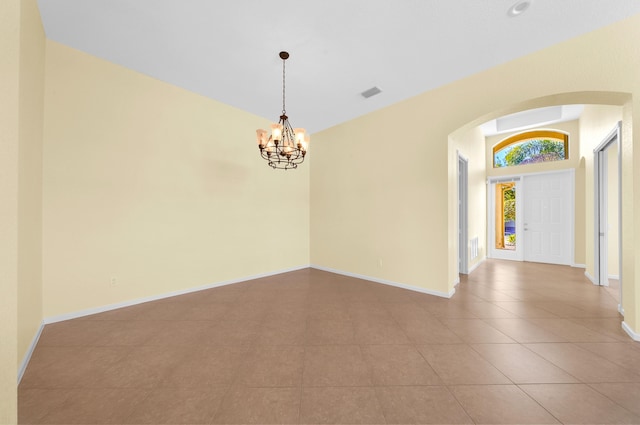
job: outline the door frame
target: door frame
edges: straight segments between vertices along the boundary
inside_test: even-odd
[[[468,234],[468,162],[470,161],[459,152],[457,152],[457,160],[458,192],[458,274],[468,274],[469,265]]]
[[[617,310],[623,315],[625,314],[622,308],[623,286],[622,253],[622,194],[621,143],[621,128],[623,122],[619,121],[616,125],[594,150],[594,226],[594,285],[608,286],[607,256],[601,254],[608,251],[607,231],[602,232],[607,216],[606,204],[608,187],[605,183],[605,174],[607,170],[607,162],[603,160],[605,151],[615,143],[617,147],[617,166],[618,192],[617,196],[618,210],[618,264],[620,295],[620,302]]]
[[[523,247],[522,243],[524,239],[521,235],[523,235],[522,212],[522,206],[523,180],[522,175],[512,175],[510,176],[500,176],[488,177],[487,182],[488,187],[487,194],[487,205],[488,209],[487,220],[487,253],[490,258],[504,259],[518,261],[523,261]],[[495,184],[500,183],[508,183],[514,181],[516,190],[516,249],[512,251],[496,249],[494,237],[496,231],[495,226],[495,216],[496,212],[495,203]]]

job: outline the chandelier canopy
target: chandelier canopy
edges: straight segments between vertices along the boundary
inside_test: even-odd
[[[258,146],[262,157],[268,161],[268,165],[275,169],[295,169],[298,165],[304,161],[310,139],[309,135],[301,128],[293,129],[286,114],[285,101],[285,62],[289,55],[287,51],[283,51],[278,54],[283,62],[283,92],[282,113],[278,123],[271,124],[271,135],[267,137],[267,131],[262,129],[256,130]]]

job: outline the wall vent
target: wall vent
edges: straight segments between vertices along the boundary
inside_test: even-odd
[[[374,86],[374,87],[371,88],[361,93],[361,94],[364,98],[368,98],[378,94],[381,93],[381,89],[378,89],[380,88]]]
[[[472,260],[478,257],[478,237],[476,236],[470,240],[470,260]]]

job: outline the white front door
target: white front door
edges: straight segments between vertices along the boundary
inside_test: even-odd
[[[523,188],[524,208],[523,222],[524,256],[525,261],[568,265],[572,264],[573,224],[571,217],[572,211],[573,181],[571,172],[552,173],[524,176]]]

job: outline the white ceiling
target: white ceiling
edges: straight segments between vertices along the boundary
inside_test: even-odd
[[[47,38],[271,120],[277,120],[282,106],[282,70],[278,52],[285,49],[292,55],[287,62],[287,111],[292,124],[316,132],[442,85],[617,21],[640,12],[640,0],[533,0],[525,13],[515,17],[507,16],[515,0],[128,0],[38,0]],[[366,100],[359,94],[373,86],[379,87],[383,92]]]

